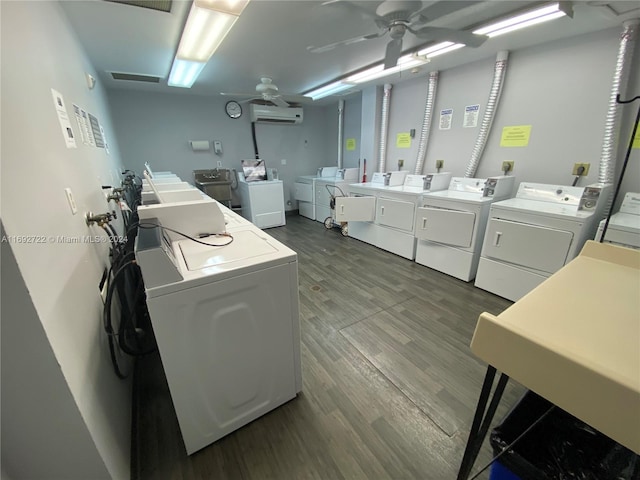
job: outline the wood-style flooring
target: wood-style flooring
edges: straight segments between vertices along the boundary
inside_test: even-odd
[[[438,480],[455,479],[486,368],[470,351],[469,346],[478,315],[485,310],[497,315],[512,303],[464,282],[340,234],[337,229],[326,230],[322,224],[297,216],[290,216],[285,227],[270,229],[268,233],[298,253],[303,392],[295,399],[191,456],[186,455],[159,357],[155,354],[138,360],[136,375],[136,400],[137,422],[133,440],[132,479],[413,479]],[[510,381],[496,418],[497,423],[517,400],[524,388]],[[474,472],[491,458],[491,448],[486,440]]]

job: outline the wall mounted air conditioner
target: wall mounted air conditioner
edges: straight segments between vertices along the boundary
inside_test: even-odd
[[[303,122],[303,109],[299,107],[281,107],[250,104],[251,122],[288,125],[299,124]]]

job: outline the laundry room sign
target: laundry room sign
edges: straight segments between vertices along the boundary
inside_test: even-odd
[[[531,125],[520,125],[518,126],[507,126],[503,127],[500,145],[502,147],[524,147],[528,146],[532,127]]]

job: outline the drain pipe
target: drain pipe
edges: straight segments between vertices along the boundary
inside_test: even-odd
[[[345,102],[341,99],[338,103],[338,150],[337,165],[338,169],[343,169],[343,147],[344,125],[344,106]]]
[[[599,170],[598,183],[603,184],[614,183],[616,166],[615,160],[617,145],[617,134],[620,128],[622,110],[616,101],[616,95],[624,96],[628,81],[638,27],[640,19],[635,19],[624,22],[619,45],[606,118],[605,127]],[[612,206],[608,202],[606,212]]]
[[[496,62],[494,68],[494,75],[486,107],[476,142],[472,152],[470,160],[465,173],[465,177],[473,179],[484,151],[494,118],[501,94],[504,78],[506,70],[509,51],[498,51]]]
[[[386,164],[386,145],[388,133],[389,113],[389,108],[392,85],[390,84],[385,84],[384,88],[381,111],[381,121],[379,147],[379,155],[378,172],[385,172]]]
[[[418,175],[422,173],[423,168],[426,155],[427,145],[433,113],[433,107],[435,99],[438,81],[439,73],[437,70],[429,73],[426,102],[420,139],[419,142],[418,150],[414,174]]]

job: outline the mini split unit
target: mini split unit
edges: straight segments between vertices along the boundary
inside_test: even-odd
[[[299,107],[284,107],[270,106],[251,104],[250,107],[251,121],[258,123],[283,124],[293,125],[302,123],[303,119],[303,109]]]

